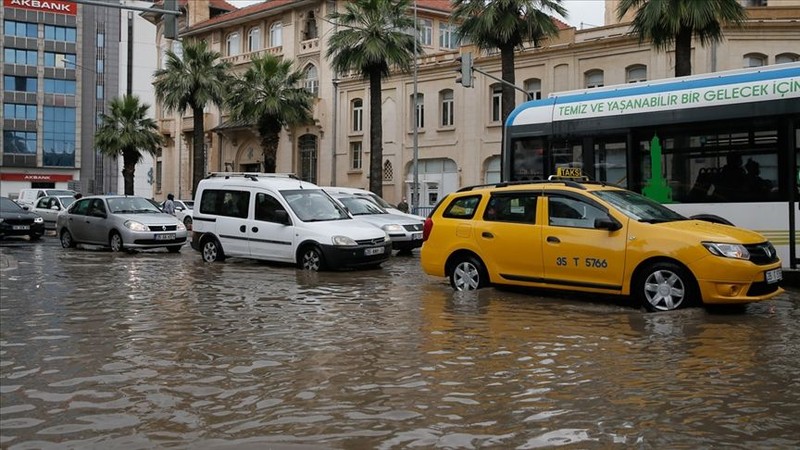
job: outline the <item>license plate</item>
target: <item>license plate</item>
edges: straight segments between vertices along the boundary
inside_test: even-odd
[[[782,271],[781,267],[776,269],[770,270],[765,272],[765,279],[768,284],[772,284],[782,280]]]
[[[421,240],[422,238],[422,233],[413,233],[412,236],[412,240]]]
[[[155,235],[155,240],[174,240],[176,236],[175,234],[159,234]]]
[[[385,253],[384,252],[384,248],[382,247],[375,247],[373,248],[369,248],[365,249],[365,255],[368,256],[376,255]]]
[[[13,228],[13,230],[29,230],[30,228],[30,226],[26,225],[14,225]]]

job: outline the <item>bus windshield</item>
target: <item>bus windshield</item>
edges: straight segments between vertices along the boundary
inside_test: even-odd
[[[630,191],[620,190],[606,190],[593,192],[593,194],[616,207],[620,212],[633,219],[641,222],[654,223],[659,223],[683,220],[687,220],[685,217],[662,205],[648,198]]]

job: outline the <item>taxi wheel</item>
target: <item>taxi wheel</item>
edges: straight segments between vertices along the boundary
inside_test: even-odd
[[[314,271],[318,271],[323,269],[324,264],[323,257],[321,251],[318,247],[314,246],[309,246],[304,248],[301,255],[300,266],[302,269]]]
[[[454,263],[450,272],[450,282],[453,289],[457,291],[468,291],[480,289],[487,284],[488,277],[482,263],[477,258],[470,256],[460,258]]]
[[[224,260],[224,253],[218,241],[214,238],[208,238],[202,242],[202,256],[204,261],[210,263]]]
[[[694,280],[688,272],[677,264],[666,262],[659,262],[648,266],[641,273],[634,291],[636,295],[646,309],[653,312],[675,310],[687,306],[695,295]]]
[[[75,247],[75,243],[69,231],[65,229],[65,230],[62,231],[60,238],[61,244],[63,248],[71,248]]]
[[[110,237],[109,244],[112,252],[120,252],[124,249],[124,245],[121,236],[118,232],[114,231]]]

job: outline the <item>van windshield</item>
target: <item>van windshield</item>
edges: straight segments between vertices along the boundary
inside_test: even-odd
[[[285,190],[280,192],[297,217],[304,222],[340,220],[349,219],[347,212],[320,189],[301,189],[297,190]]]

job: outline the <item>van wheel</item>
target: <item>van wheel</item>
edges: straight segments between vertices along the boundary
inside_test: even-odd
[[[696,294],[694,278],[683,268],[673,263],[667,262],[659,262],[647,266],[637,278],[633,290],[633,294],[644,307],[651,312],[675,310],[689,305]]]
[[[69,231],[65,229],[65,230],[62,231],[60,238],[61,244],[63,248],[72,248],[76,245]]]
[[[112,252],[120,252],[124,249],[124,245],[121,236],[117,231],[113,231],[110,236],[109,244]]]
[[[454,264],[450,273],[450,283],[454,290],[459,291],[468,291],[480,289],[486,286],[488,279],[484,266],[477,258],[470,256],[461,256]]]
[[[221,246],[218,241],[214,238],[207,238],[203,243],[201,248],[202,250],[202,256],[204,261],[210,263],[224,260],[225,256]]]
[[[320,271],[324,267],[324,263],[321,250],[315,246],[309,246],[304,248],[301,255],[300,266],[303,270]]]

